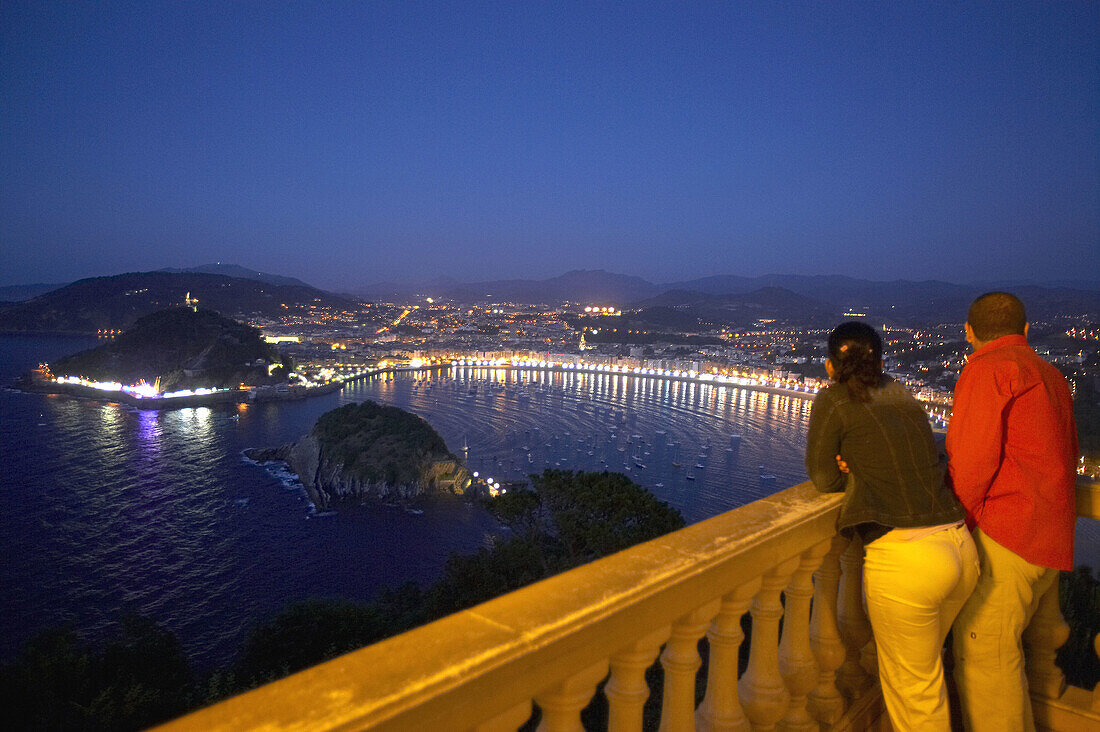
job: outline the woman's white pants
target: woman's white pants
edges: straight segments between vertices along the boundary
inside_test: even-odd
[[[973,540],[965,526],[944,529],[917,539],[906,540],[913,530],[895,530],[868,544],[865,551],[863,585],[866,608],[876,641],[879,676],[886,706],[894,728],[898,730],[950,730],[948,703],[942,658],[944,641],[957,615],[974,588],[979,576],[979,559]]]

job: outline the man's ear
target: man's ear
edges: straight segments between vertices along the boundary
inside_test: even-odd
[[[1025,322],[1023,335],[1024,334],[1025,338],[1027,337],[1029,330],[1029,323]]]

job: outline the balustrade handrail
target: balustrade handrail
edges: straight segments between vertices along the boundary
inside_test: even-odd
[[[470,729],[519,703],[528,702],[545,689],[645,637],[833,536],[842,494],[821,495],[807,482],[645,543],[563,573],[232,698],[169,723],[166,729]]]

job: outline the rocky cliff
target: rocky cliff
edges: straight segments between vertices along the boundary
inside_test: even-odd
[[[348,405],[323,415],[310,433],[294,443],[276,448],[247,450],[245,455],[260,462],[275,460],[286,462],[290,470],[297,474],[317,509],[324,510],[341,501],[367,499],[386,501],[404,501],[425,495],[464,495],[471,486],[471,475],[446,449],[442,439],[421,418],[393,407],[384,407],[369,401],[359,405]]]

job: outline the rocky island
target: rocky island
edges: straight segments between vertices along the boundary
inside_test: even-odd
[[[259,462],[276,460],[286,462],[290,470],[298,475],[315,506],[322,511],[336,502],[352,499],[407,500],[426,495],[462,495],[470,493],[477,485],[461,462],[449,452],[444,441],[427,422],[418,416],[395,407],[380,405],[369,400],[358,404],[350,404],[323,414],[310,432],[295,443],[275,448],[245,450],[245,456]]]

